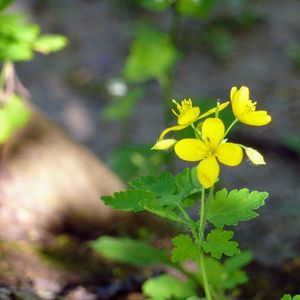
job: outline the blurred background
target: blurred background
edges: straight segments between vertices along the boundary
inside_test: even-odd
[[[16,63],[16,70],[20,79],[30,94],[30,102],[57,123],[77,142],[86,146],[125,182],[139,175],[155,175],[166,168],[165,162],[170,160],[169,154],[149,150],[164,128],[176,121],[170,114],[171,100],[189,98],[200,104],[203,111],[214,106],[217,100],[228,100],[231,87],[245,85],[250,88],[252,100],[258,100],[258,109],[267,109],[273,119],[271,124],[261,127],[240,126],[232,132],[231,139],[257,149],[264,154],[267,166],[255,167],[246,161],[238,168],[221,168],[221,183],[228,189],[246,187],[250,189],[269,192],[270,196],[265,207],[260,210],[260,217],[237,228],[241,248],[253,250],[257,269],[265,267],[266,273],[281,272],[279,278],[290,278],[299,290],[300,218],[300,47],[300,2],[296,0],[251,0],[189,0],[185,1],[141,0],[16,0],[11,10],[25,13],[29,20],[40,25],[43,33],[59,33],[69,39],[67,47],[63,50],[45,57],[38,53],[33,61]],[[172,168],[176,173],[184,166],[174,158]],[[227,125],[233,116],[224,114]],[[262,296],[252,297],[242,299],[267,299]]]

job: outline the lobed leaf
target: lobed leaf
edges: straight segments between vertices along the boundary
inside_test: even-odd
[[[300,300],[300,295],[296,295],[292,297],[290,294],[286,294],[279,300]]]
[[[222,228],[225,225],[236,225],[242,221],[246,221],[252,219],[258,215],[255,211],[257,209],[265,204],[265,201],[268,196],[268,192],[259,192],[257,191],[249,192],[249,190],[245,188],[240,190],[233,190],[229,192],[224,188],[216,193],[214,198],[211,203],[208,213],[207,217],[208,221],[214,225],[214,226]]]
[[[199,250],[195,244],[190,237],[190,236],[183,234],[181,234],[172,239],[172,242],[175,247],[173,249],[171,255],[172,253],[172,258],[171,258],[174,263],[179,262],[184,262],[184,261],[189,259],[194,261],[198,261],[197,260],[199,256]]]
[[[227,255],[228,256],[232,256],[240,253],[240,249],[238,247],[238,243],[233,241],[230,241],[234,234],[234,232],[232,231],[225,231],[221,229],[217,228],[213,230],[207,235],[207,236],[206,240],[202,243],[202,247],[203,249],[206,253],[211,253],[212,256],[218,259],[220,259],[223,254]]]
[[[105,236],[103,236],[90,243],[91,247],[105,257],[123,263],[129,264],[135,266],[143,266],[168,262],[168,259],[166,255],[163,251],[159,250],[144,242],[135,240],[128,238],[120,238]]]

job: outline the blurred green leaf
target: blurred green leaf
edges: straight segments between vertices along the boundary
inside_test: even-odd
[[[147,299],[159,300],[174,299],[186,299],[197,294],[196,287],[195,283],[189,280],[184,282],[168,274],[164,274],[157,277],[148,279],[143,285],[142,288],[144,295],[147,296]]]
[[[294,63],[296,68],[300,69],[300,45],[297,43],[292,43],[287,46],[286,53],[290,60]]]
[[[135,266],[143,266],[156,264],[163,263],[167,263],[168,259],[166,255],[163,251],[159,250],[144,242],[135,240],[128,238],[120,238],[105,236],[103,236],[90,243],[91,247],[105,257],[119,262],[129,264]]]
[[[240,249],[238,247],[238,243],[234,241],[230,241],[234,234],[234,232],[232,231],[225,231],[221,229],[217,228],[211,231],[207,236],[206,240],[203,242],[202,246],[205,252],[207,253],[211,253],[211,256],[215,258],[220,259],[222,256],[224,254],[228,256],[232,256],[240,253]]]
[[[294,151],[300,155],[300,136],[295,134],[290,134],[292,133],[288,134],[287,135],[283,142],[284,142],[285,146],[286,144],[290,149]]]
[[[206,18],[213,7],[215,0],[177,0],[176,3],[176,8],[177,10],[180,14],[195,17],[202,18]]]
[[[47,54],[51,52],[55,52],[60,50],[64,48],[67,44],[69,40],[65,37],[61,35],[53,34],[46,34],[48,35],[43,35],[38,38],[34,43],[33,46],[34,50],[35,50],[44,54]]]
[[[126,61],[123,71],[123,73],[126,79],[131,82],[143,82],[153,78],[160,80],[166,77],[170,69],[177,61],[179,57],[177,50],[167,35],[149,26],[141,25],[138,29],[136,36],[131,46],[130,53]]]
[[[10,5],[12,4],[13,0],[0,0],[0,11],[4,9]]]
[[[7,99],[7,103],[0,109],[0,144],[5,143],[14,133],[17,129],[23,127],[29,122],[31,113],[20,97],[16,95],[13,95]]]
[[[163,167],[165,159],[165,153],[151,150],[151,145],[122,145],[112,151],[108,160],[108,163],[111,167],[123,180],[128,181],[134,178],[139,176],[152,175],[157,175],[163,171]]]
[[[138,2],[140,6],[144,7],[144,8],[158,12],[163,11],[170,7],[170,0],[139,0]]]
[[[242,221],[246,221],[252,219],[258,215],[255,211],[257,209],[265,204],[265,201],[268,196],[267,192],[250,191],[246,188],[239,190],[233,190],[229,192],[224,188],[216,193],[214,198],[211,203],[207,216],[208,221],[214,225],[214,226],[222,228],[225,225],[236,225]]]
[[[207,272],[208,280],[216,289],[231,289],[239,285],[246,283],[248,280],[248,276],[241,268],[248,264],[252,259],[252,255],[248,250],[239,254],[229,258],[225,260],[224,266],[220,261],[215,259],[211,257],[205,257],[204,260]]]
[[[211,49],[211,53],[213,54],[216,59],[223,60],[231,53],[233,49],[235,44],[234,39],[230,31],[224,27],[220,26],[214,26],[208,30],[204,33],[203,37],[205,41],[209,45]]]
[[[9,100],[5,106],[5,111],[9,120],[11,125],[14,129],[23,127],[24,126],[29,122],[31,115],[31,114],[28,108],[24,103],[23,99],[16,95],[12,95]]]
[[[300,295],[296,295],[292,297],[290,294],[286,294],[279,300],[300,300]]]
[[[136,89],[131,89],[125,96],[117,97],[114,98],[112,103],[106,106],[102,114],[102,115],[105,120],[116,121],[128,119],[133,113],[137,103],[144,94],[144,89],[140,88],[134,88]]]

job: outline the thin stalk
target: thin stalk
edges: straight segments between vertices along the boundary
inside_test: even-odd
[[[193,236],[194,240],[197,240],[197,233],[195,227],[194,225],[193,227],[194,222],[180,204],[177,205],[183,216],[186,222],[186,223],[191,231]]]
[[[224,135],[224,139],[226,136],[234,125],[238,122],[238,121],[237,117],[230,125],[227,129]]]
[[[206,225],[206,216],[207,211],[205,207],[205,189],[206,188],[202,187],[201,200],[200,214],[199,231],[198,243],[200,250],[199,264],[201,269],[202,276],[203,282],[203,286],[207,300],[212,300],[211,292],[210,289],[206,272],[206,268],[205,267],[203,251],[201,247],[203,240],[205,227]],[[210,198],[213,191],[210,190],[209,197]]]

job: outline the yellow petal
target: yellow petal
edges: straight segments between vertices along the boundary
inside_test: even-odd
[[[233,99],[235,94],[237,91],[237,87],[232,87],[230,93],[230,99],[232,100]]]
[[[173,146],[177,141],[174,139],[164,139],[159,141],[150,149],[155,150],[167,150]]]
[[[183,129],[189,126],[187,125],[175,125],[177,126],[170,127],[165,129],[161,134],[159,138],[159,140],[162,140],[166,134],[172,131],[178,131]]]
[[[213,186],[217,179],[219,174],[219,165],[215,157],[211,155],[200,162],[197,168],[197,175],[200,182],[203,186],[205,188],[209,188]]]
[[[241,88],[234,93],[233,94],[231,99],[232,103],[232,108],[234,115],[238,118],[248,111],[249,107],[249,90],[247,87],[243,86]]]
[[[256,150],[252,148],[248,147],[244,147],[246,154],[252,163],[256,165],[265,165],[264,157]]]
[[[202,135],[203,139],[207,145],[208,145],[212,148],[215,148],[222,140],[224,136],[225,128],[223,123],[221,119],[217,118],[208,118],[203,122],[202,129]]]
[[[252,111],[254,112],[250,112],[240,117],[239,118],[240,121],[245,124],[255,126],[262,126],[267,124],[271,122],[272,119],[270,115],[267,114],[267,111]]]
[[[214,107],[198,117],[197,120],[204,118],[209,115],[215,113],[217,109],[217,107]],[[222,103],[218,106],[218,110],[220,111],[227,107],[229,103],[229,101]]]
[[[235,166],[241,163],[243,156],[243,152],[241,146],[237,144],[233,143],[225,143],[219,145],[216,150],[216,155],[219,161],[224,164],[230,166]]]
[[[209,150],[204,142],[201,141],[197,139],[193,139],[190,138],[181,140],[175,144],[175,152],[178,156],[181,159],[187,161],[198,161],[203,159],[207,154]]]
[[[187,125],[187,126],[191,124],[196,121],[198,116],[199,116],[200,112],[200,108],[198,107],[193,107],[191,108],[186,110],[181,113],[178,118],[178,124],[181,125]]]

